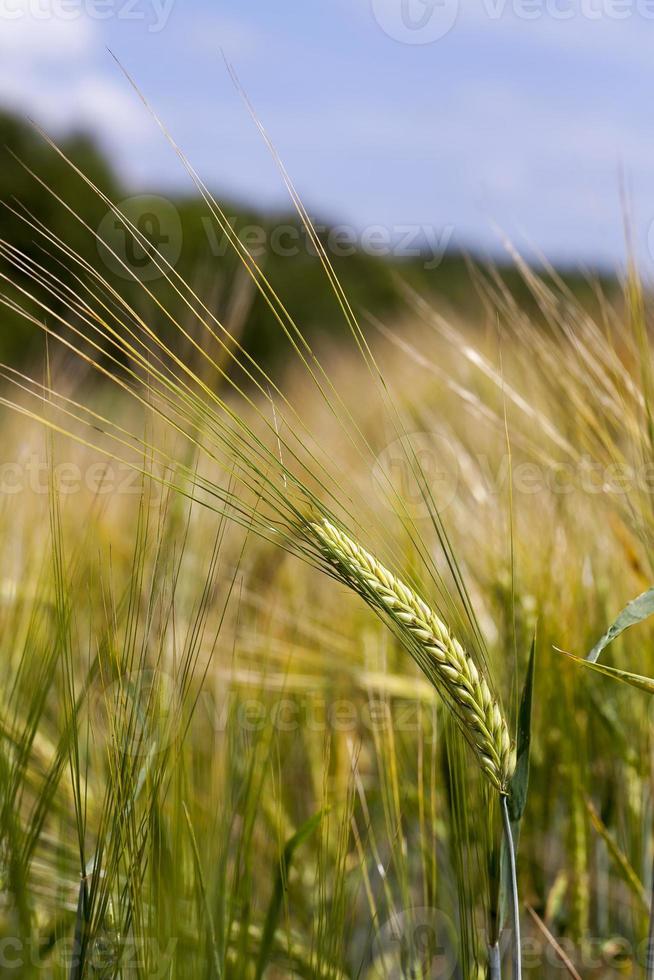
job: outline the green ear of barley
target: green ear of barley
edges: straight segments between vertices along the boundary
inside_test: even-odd
[[[352,586],[360,590],[366,601],[388,615],[407,638],[407,647],[425,673],[445,697],[484,774],[501,794],[507,793],[510,779],[515,769],[515,754],[505,718],[485,679],[471,658],[432,609],[410,588],[395,576],[356,542],[330,522],[324,519],[310,525],[329,564]]]

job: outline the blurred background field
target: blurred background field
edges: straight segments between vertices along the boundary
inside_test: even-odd
[[[123,975],[212,976],[385,977],[420,962],[425,976],[484,977],[491,801],[435,695],[381,623],[348,591],[306,564],[168,489],[157,459],[132,453],[112,462],[103,433],[73,426],[87,446],[9,413],[5,414],[2,513],[3,776],[8,867],[3,909],[4,972],[69,976],[79,898],[79,866],[94,868],[86,968],[90,975],[116,976],[119,949]],[[560,975],[560,959],[544,929],[555,935],[584,977],[637,976],[642,969],[651,857],[651,711],[647,695],[581,674],[554,647],[585,654],[620,607],[648,584],[652,516],[649,491],[638,468],[625,477],[617,462],[647,458],[640,396],[625,383],[638,361],[621,323],[626,303],[601,303],[597,324],[573,298],[531,282],[542,327],[479,278],[476,286],[496,313],[465,326],[420,303],[370,339],[443,515],[488,649],[489,664],[515,718],[517,664],[522,672],[536,623],[539,649],[530,800],[520,848],[520,890],[538,923],[525,910],[525,971],[531,977]],[[344,439],[340,421],[292,357],[278,367],[286,392],[359,509],[361,538],[371,545],[392,538],[395,567],[411,575],[422,559],[380,490],[381,474],[390,476],[437,566],[448,572],[421,494],[351,337],[334,345],[324,338],[320,354],[349,418],[371,446],[368,466]],[[86,402],[179,461],[196,465],[188,440],[112,386],[97,385],[53,342],[47,371],[56,390]],[[649,674],[651,629],[616,643],[613,662]],[[198,473],[223,486],[231,474],[199,455]],[[591,351],[605,367],[603,375],[586,376]],[[231,401],[229,388],[214,375],[210,386]],[[9,397],[30,408],[34,400],[12,389]],[[612,353],[611,336],[625,343],[619,359]],[[184,356],[201,371],[202,358],[187,349]]]
[[[652,885],[652,707],[647,693],[583,671],[561,651],[584,657],[625,603],[651,585],[653,452],[649,277],[652,198],[642,79],[649,69],[639,16],[524,19],[517,3],[494,15],[457,4],[458,19],[432,43],[402,43],[389,1],[274,14],[263,5],[208,11],[196,1],[95,17],[88,5],[66,20],[57,6],[0,9],[0,271],[2,302],[0,338],[0,976],[300,978],[486,978],[489,937],[498,928],[492,899],[498,808],[444,706],[393,635],[351,591],[296,555],[293,539],[263,540],[256,493],[233,460],[217,454],[217,408],[272,446],[274,488],[287,490],[286,468],[327,473],[362,542],[444,606],[493,679],[513,729],[532,637],[538,635],[530,793],[518,851],[525,976],[643,977]],[[319,230],[318,237],[364,333],[354,331],[276,168],[236,92],[211,102],[218,47],[239,66]],[[218,201],[244,252],[240,258],[145,109],[102,46],[103,41],[133,70]],[[652,677],[652,627],[646,622],[613,643],[603,660]],[[121,336],[150,329],[142,358],[110,339],[115,317]],[[445,525],[436,523],[409,460],[414,457]],[[197,401],[175,402],[187,367]],[[216,319],[229,334],[222,347],[205,327]],[[262,366],[266,383],[255,383],[242,363]],[[179,390],[160,385],[158,356]],[[281,305],[302,335],[281,329]],[[615,31],[629,55],[615,56]],[[218,487],[234,489],[224,509]],[[405,513],[389,505],[388,485]]]
[[[257,295],[223,232],[215,228],[208,206],[193,194],[161,195],[155,186],[144,193],[130,194],[118,177],[108,157],[86,134],[65,137],[60,148],[116,203],[127,202],[126,214],[222,319],[256,359],[270,363],[276,360],[274,320],[263,299]],[[28,122],[6,114],[0,116],[0,139],[4,147],[0,189],[2,200],[11,207],[25,208],[55,234],[66,232],[67,242],[130,297],[144,301],[140,284],[155,285],[159,301],[173,306],[176,299],[142,248],[136,245],[132,254],[128,237],[102,202],[45,143]],[[415,289],[458,317],[477,321],[482,313],[482,300],[470,270],[477,263],[487,266],[489,260],[454,251],[448,238],[424,226],[408,224],[391,230],[377,224],[368,231],[369,249],[354,224],[324,223],[320,234],[351,303],[365,315],[398,317],[406,310],[406,288]],[[293,210],[275,214],[221,201],[235,231],[271,280],[293,316],[309,336],[339,342],[345,331],[336,303],[324,286],[324,276],[316,251]],[[24,366],[39,353],[37,333],[6,313],[0,348],[3,358]],[[45,256],[33,233],[18,216],[5,207],[2,217],[3,237],[39,262]],[[592,304],[597,284],[609,295],[619,290],[608,273],[562,271],[566,284],[583,301]],[[23,162],[79,212],[91,230],[103,236],[117,253],[117,259],[91,238],[41,184],[24,170]],[[537,316],[537,310],[508,255],[499,262],[508,287]]]

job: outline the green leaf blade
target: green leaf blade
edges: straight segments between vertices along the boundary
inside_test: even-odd
[[[581,665],[605,676],[643,691],[654,696],[654,679],[641,675],[602,664],[596,663],[586,659],[575,657],[564,651],[559,651],[575,663]]]
[[[287,888],[288,875],[295,851],[303,843],[317,830],[325,814],[326,810],[321,810],[309,818],[286,843],[280,861],[273,891],[266,917],[255,970],[255,980],[261,980],[266,966],[271,958],[275,933],[282,908],[284,898]]]
[[[509,813],[512,824],[518,824],[522,818],[526,806],[529,778],[533,691],[535,672],[536,648],[536,635],[534,634],[531,646],[529,659],[518,717],[517,748],[516,768],[510,783],[510,789],[508,801]]]
[[[650,588],[629,602],[623,609],[607,631],[595,645],[586,658],[587,662],[596,663],[604,649],[625,630],[641,622],[654,614],[654,588]]]

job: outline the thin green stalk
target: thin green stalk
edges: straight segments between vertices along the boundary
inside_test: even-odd
[[[646,980],[654,980],[654,863],[653,861],[652,874],[652,892],[649,923],[646,968],[645,973]]]
[[[79,980],[83,977],[86,947],[88,939],[90,916],[90,906],[87,876],[85,872],[81,877],[79,891],[74,933],[72,961],[68,980]]]
[[[488,945],[489,967],[489,980],[501,980],[501,957],[499,943]]]
[[[506,846],[509,858],[512,892],[513,928],[513,974],[514,980],[522,980],[521,957],[521,939],[518,890],[515,851],[506,795],[501,795],[501,805]]]
[[[202,870],[202,861],[191,819],[186,803],[182,801],[183,811],[189,833],[192,849],[198,886],[206,917],[213,964],[216,980],[220,980],[223,975],[221,957],[217,942],[215,925],[207,888]]]

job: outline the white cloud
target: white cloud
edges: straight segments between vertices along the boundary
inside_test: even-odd
[[[66,14],[60,0],[46,4],[32,0],[0,0],[0,57],[14,61],[37,58],[43,63],[67,63],[69,59],[83,57],[94,47],[94,25],[84,17],[82,9],[78,7],[73,17]]]
[[[49,129],[61,130],[74,126],[88,128],[106,141],[137,140],[148,130],[143,125],[143,108],[104,51],[99,24],[85,15],[81,6],[65,5],[64,0],[0,0],[0,102],[12,110],[32,116]],[[105,73],[97,67],[104,58],[107,66]]]

